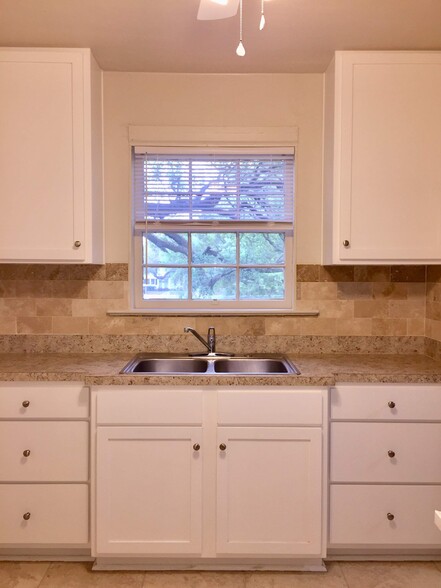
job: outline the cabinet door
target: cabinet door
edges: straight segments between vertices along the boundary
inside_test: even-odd
[[[128,555],[149,554],[201,554],[201,480],[203,447],[197,448],[201,441],[201,427],[98,427],[97,438],[97,555],[116,554]]]
[[[84,149],[84,97],[83,52],[4,49],[0,53],[0,239],[0,260],[57,261],[80,261],[84,259],[85,220],[84,195],[85,188]],[[82,243],[77,248],[75,242]]]
[[[441,165],[441,119],[439,108],[441,101],[441,53],[387,52],[349,52],[336,54],[334,145],[335,164],[333,181],[334,199],[334,260],[342,262],[435,262],[441,260]]]
[[[322,434],[319,428],[283,428],[221,427],[218,431],[217,543],[218,554],[319,555],[321,551],[322,503]]]

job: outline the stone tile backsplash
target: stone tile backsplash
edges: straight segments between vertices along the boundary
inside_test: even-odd
[[[128,264],[107,264],[103,266],[48,264],[0,264],[0,335],[181,335],[186,324],[205,331],[209,324],[218,328],[219,334],[228,337],[292,336],[363,337],[430,337],[441,341],[441,266],[335,266],[299,265],[297,269],[297,310],[319,310],[319,317],[274,316],[209,317],[205,316],[189,317],[146,316],[124,317],[107,315],[107,311],[123,311],[128,309]]]

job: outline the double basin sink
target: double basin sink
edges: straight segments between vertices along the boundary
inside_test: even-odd
[[[276,356],[236,356],[232,357],[212,356],[205,356],[195,357],[184,355],[140,354],[131,360],[120,373],[129,374],[151,374],[174,375],[217,375],[228,374],[257,375],[268,374],[272,375],[279,374],[300,374],[299,370],[286,357]]]

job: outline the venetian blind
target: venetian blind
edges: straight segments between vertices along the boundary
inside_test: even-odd
[[[230,223],[279,223],[292,226],[294,214],[294,156],[276,148],[269,152],[256,154],[243,151],[239,153],[161,153],[147,152],[139,147],[134,149],[134,216],[136,223],[195,223],[199,224]]]

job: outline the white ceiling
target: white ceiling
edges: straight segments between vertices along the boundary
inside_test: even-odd
[[[90,47],[102,68],[110,71],[264,73],[323,72],[337,49],[390,49],[441,50],[441,0],[270,0],[265,3],[267,27],[259,33],[260,0],[244,0],[244,42],[247,52],[243,59],[235,55],[238,39],[238,17],[214,21],[197,21],[199,0],[0,0],[0,46]]]

